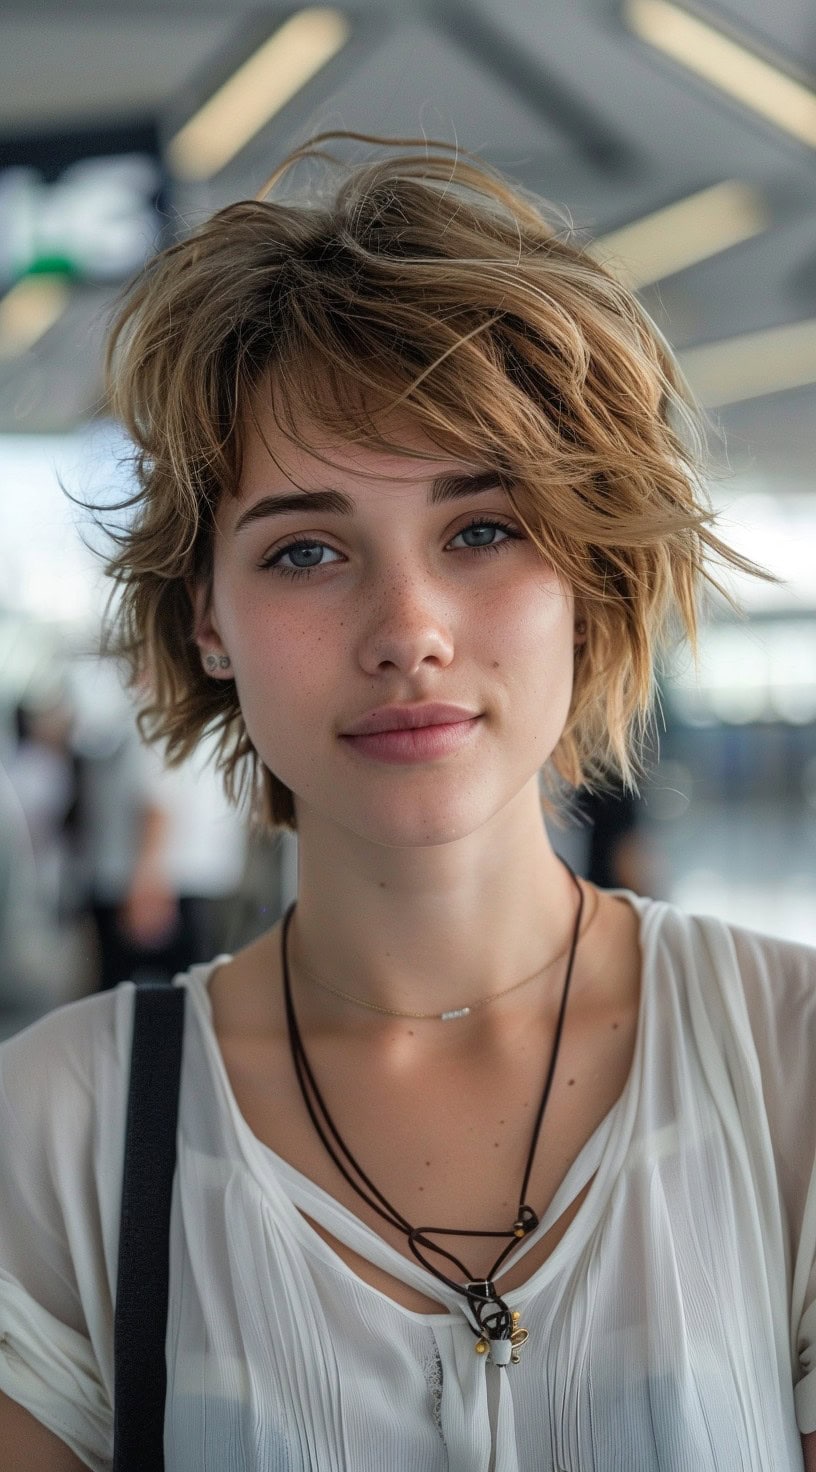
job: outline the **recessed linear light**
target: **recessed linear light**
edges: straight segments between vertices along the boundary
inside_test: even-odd
[[[624,17],[635,34],[768,120],[810,146],[816,148],[816,92],[702,20],[667,0],[625,0]]]
[[[0,360],[8,360],[20,356],[48,331],[65,311],[71,294],[70,286],[62,273],[39,273],[20,279],[0,301]]]
[[[165,156],[175,176],[193,181],[209,178],[226,165],[246,144],[346,43],[352,31],[349,22],[339,10],[312,6],[293,15],[228,79],[169,142]]]
[[[816,318],[786,326],[749,333],[678,353],[681,367],[697,397],[707,407],[714,408],[816,383]]]
[[[735,181],[724,181],[670,205],[595,240],[590,251],[631,288],[637,290],[708,258],[760,233],[770,225],[770,214],[762,196],[749,186]]]

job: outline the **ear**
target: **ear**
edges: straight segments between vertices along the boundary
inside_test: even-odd
[[[228,679],[232,678],[231,660],[222,640],[212,608],[211,589],[207,584],[188,581],[187,590],[191,605],[193,620],[194,640],[199,649],[203,665],[208,675],[217,678]]]

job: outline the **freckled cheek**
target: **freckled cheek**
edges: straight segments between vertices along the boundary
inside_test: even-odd
[[[238,696],[250,735],[256,745],[264,743],[262,733],[274,733],[285,741],[287,730],[303,735],[304,723],[326,712],[331,705],[330,691],[342,664],[339,647],[343,635],[336,620],[326,625],[280,613],[267,599],[254,598],[232,606],[223,624],[224,636],[233,661]]]
[[[322,675],[312,660],[292,654],[276,656],[271,653],[261,657],[257,654],[236,675],[237,692],[246,730],[254,747],[267,767],[288,783],[302,779],[305,761],[309,766],[309,754],[330,740],[342,707],[340,699],[332,700],[325,671]]]
[[[216,621],[237,672],[269,671],[285,667],[305,655],[309,649],[322,646],[324,632],[312,615],[299,617],[284,601],[272,595],[262,574],[248,580],[224,573],[221,584],[216,580],[214,595]]]

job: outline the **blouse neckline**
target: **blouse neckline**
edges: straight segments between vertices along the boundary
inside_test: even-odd
[[[227,952],[176,977],[174,984],[185,984],[194,1002],[209,1065],[231,1120],[238,1152],[265,1196],[271,1192],[306,1249],[318,1255],[405,1316],[423,1324],[445,1324],[461,1317],[461,1298],[419,1264],[409,1260],[362,1219],[255,1135],[238,1107],[214,1029],[208,983],[217,968],[233,958]],[[627,1148],[637,1104],[637,1082],[643,1066],[643,1043],[653,970],[653,923],[665,906],[624,889],[606,891],[627,900],[638,915],[641,968],[636,1039],[630,1068],[622,1091],[575,1158],[536,1228],[507,1260],[497,1276],[497,1282],[545,1234],[590,1180],[590,1189],[575,1216],[545,1261],[519,1286],[503,1295],[510,1308],[520,1306],[560,1273],[565,1263],[577,1254],[596,1223],[620,1169]],[[427,1313],[411,1310],[358,1275],[307,1221],[306,1210],[359,1255],[425,1295],[448,1303],[455,1312]]]

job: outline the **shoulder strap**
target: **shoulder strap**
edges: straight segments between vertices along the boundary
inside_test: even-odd
[[[176,1162],[176,1137],[186,988],[145,982],[136,986],[124,1163],[114,1331],[114,1472],[163,1472],[163,1438],[166,1391],[165,1345],[169,1278],[169,1229],[172,1186]]]

